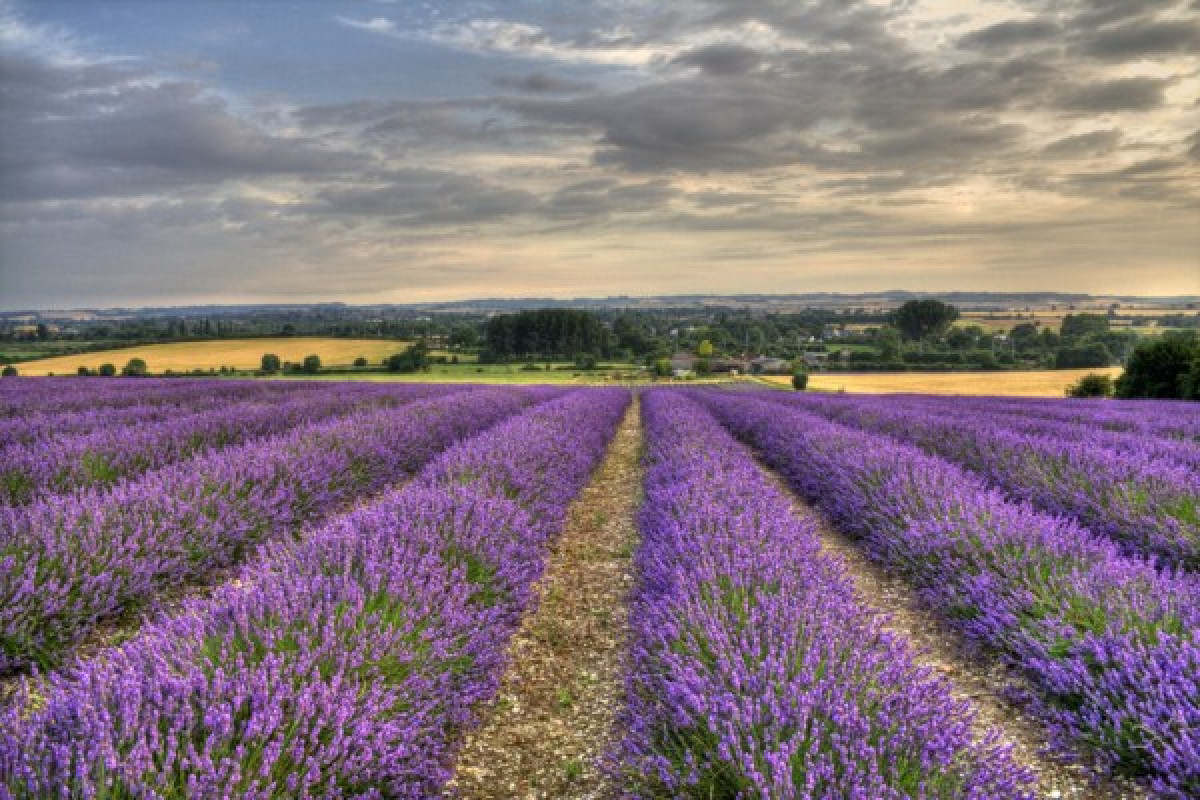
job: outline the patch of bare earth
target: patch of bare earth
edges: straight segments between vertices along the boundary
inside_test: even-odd
[[[496,798],[602,798],[614,793],[598,763],[612,742],[614,721],[623,703],[623,669],[627,643],[627,596],[633,581],[632,554],[637,542],[636,513],[642,497],[642,437],[637,399],[620,425],[603,463],[572,507],[566,527],[554,548],[539,586],[537,611],[527,616],[510,644],[507,670],[494,703],[485,713],[483,724],[467,736],[445,796],[481,800]]]
[[[866,557],[857,543],[834,528],[822,514],[793,495],[794,514],[816,521],[823,552],[841,561],[862,603],[882,614],[887,629],[905,638],[913,647],[918,663],[931,667],[947,680],[955,697],[968,702],[975,712],[976,729],[980,738],[989,730],[998,731],[1011,746],[1015,760],[1036,774],[1039,797],[1072,800],[1139,800],[1149,795],[1135,786],[1110,782],[1096,783],[1085,766],[1054,758],[1044,725],[1005,697],[1012,689],[1029,690],[1023,678],[997,658],[977,651],[922,602],[909,584]]]

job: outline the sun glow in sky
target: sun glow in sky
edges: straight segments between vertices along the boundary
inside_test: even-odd
[[[283,301],[403,302],[476,297],[881,290],[1058,290],[1130,294],[1200,293],[1200,2],[1185,0],[651,0],[436,2],[365,0],[132,2],[0,1],[0,308]]]

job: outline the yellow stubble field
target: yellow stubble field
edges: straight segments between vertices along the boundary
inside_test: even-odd
[[[108,362],[120,369],[131,359],[142,358],[152,373],[158,374],[168,370],[183,372],[199,369],[218,369],[224,366],[242,370],[260,368],[262,354],[273,353],[283,361],[300,362],[308,355],[317,355],[324,366],[351,366],[356,358],[365,357],[370,365],[377,366],[387,356],[404,351],[410,342],[394,340],[350,339],[319,337],[280,337],[258,339],[195,341],[149,345],[42,359],[16,364],[21,376],[74,375],[80,366],[95,369]]]
[[[1120,367],[1027,371],[976,372],[915,372],[893,373],[810,373],[808,386],[809,390],[832,391],[845,391],[849,393],[918,393],[942,395],[984,395],[1046,397],[1063,397],[1066,388],[1083,376],[1092,373],[1106,374],[1114,379],[1122,372]],[[791,378],[787,376],[768,376],[767,381],[790,386]]]

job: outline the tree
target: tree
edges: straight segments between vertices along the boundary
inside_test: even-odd
[[[1200,340],[1192,330],[1184,333],[1168,333],[1154,339],[1143,342],[1133,352],[1123,373],[1116,382],[1116,392],[1119,397],[1128,398],[1140,397],[1168,399],[1185,397],[1185,382],[1200,357]]]
[[[12,365],[6,365],[0,373],[3,377],[18,377],[18,371],[16,367]]]
[[[128,361],[126,365],[122,368],[122,375],[129,377],[145,377],[148,373],[148,368],[147,364],[143,359],[137,358],[133,358]]]
[[[411,373],[420,370],[428,370],[430,363],[429,350],[423,340],[419,340],[401,353],[393,354],[386,359],[385,366],[390,372]]]
[[[1109,332],[1110,326],[1109,316],[1102,314],[1092,314],[1082,313],[1080,314],[1069,314],[1064,317],[1059,330],[1062,337],[1097,335]]]
[[[117,371],[115,365],[109,363],[105,363],[100,366],[97,371],[98,375],[106,377],[111,377],[116,375]]]
[[[1055,361],[1055,368],[1085,368],[1107,366],[1112,362],[1111,354],[1105,344],[1094,342],[1080,347],[1063,347],[1056,352]]]
[[[892,361],[897,360],[900,356],[900,348],[901,342],[899,333],[894,327],[888,326],[880,329],[876,337],[876,341],[879,348],[879,358],[883,361]]]
[[[807,388],[808,378],[808,372],[800,368],[793,371],[792,380],[792,388],[797,391],[802,391]]]
[[[321,363],[319,356],[314,354],[305,356],[302,363],[302,371],[307,374],[316,374],[320,371]]]
[[[261,356],[261,371],[268,374],[278,373],[281,368],[281,360],[276,354],[266,353]]]
[[[907,301],[892,314],[892,323],[906,339],[921,341],[932,335],[944,333],[959,316],[959,312],[954,306],[935,299],[925,299]]]
[[[661,358],[654,361],[654,374],[659,377],[670,377],[672,374],[672,365],[670,359],[665,358]]]
[[[368,364],[367,358],[360,356],[354,360],[353,365],[355,367],[366,367]]]
[[[698,344],[695,352],[698,357],[702,359],[707,359],[712,357],[714,352],[714,347],[711,341],[705,339]]]
[[[77,369],[77,376],[90,376],[94,374],[92,370],[86,366],[79,366]]]
[[[1097,373],[1092,373],[1082,377],[1074,384],[1067,388],[1066,393],[1068,397],[1080,398],[1099,397],[1111,397],[1114,392],[1114,383],[1108,375]]]

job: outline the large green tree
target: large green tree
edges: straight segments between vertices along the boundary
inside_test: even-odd
[[[935,299],[908,300],[892,314],[892,323],[907,339],[921,341],[932,335],[944,333],[959,318],[959,312],[954,306]]]
[[[1200,359],[1200,339],[1193,331],[1182,333],[1168,333],[1142,343],[1134,350],[1123,374],[1117,379],[1116,390],[1117,396],[1128,398],[1141,397],[1166,399],[1183,398],[1193,390],[1191,375],[1197,371],[1197,363]]]

